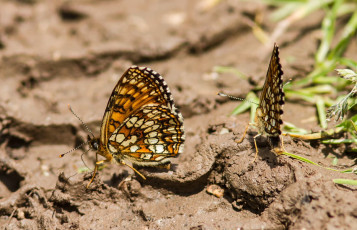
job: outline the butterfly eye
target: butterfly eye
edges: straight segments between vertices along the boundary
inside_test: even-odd
[[[94,150],[98,150],[99,146],[97,141],[95,141],[92,145],[92,146]]]
[[[98,138],[92,139],[88,134],[88,142],[90,146],[93,150],[98,150],[99,148],[99,140]]]

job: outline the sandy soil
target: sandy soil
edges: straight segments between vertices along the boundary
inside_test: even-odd
[[[238,103],[215,96],[217,90],[243,97],[254,87],[263,83],[272,46],[264,47],[252,33],[251,21],[258,12],[264,18],[264,29],[271,32],[276,25],[268,20],[271,11],[261,4],[227,0],[213,7],[204,6],[204,1],[166,1],[162,0],[104,1],[77,0],[71,1],[18,0],[0,2],[0,132],[0,225],[5,229],[239,229],[350,229],[357,226],[357,197],[356,188],[334,185],[332,178],[355,178],[351,175],[344,175],[300,162],[271,152],[265,138],[257,139],[260,151],[257,161],[250,163],[254,157],[253,130],[241,145],[233,141],[240,137],[249,119],[248,113],[233,117],[228,115]],[[87,135],[77,119],[67,110],[68,103],[97,135],[109,95],[122,73],[132,64],[150,67],[164,76],[185,119],[186,141],[185,152],[175,159],[171,171],[139,169],[148,179],[144,181],[125,166],[109,165],[100,171],[89,189],[84,188],[92,176],[90,171],[81,173],[87,164],[92,170],[95,157],[94,151],[85,152],[88,146],[59,159],[59,155],[81,144]],[[278,41],[285,79],[298,79],[312,70],[314,53],[321,35],[319,28],[323,14],[319,12],[295,24]],[[354,167],[356,155],[342,154],[346,146],[334,147],[285,138],[286,151],[306,157],[325,166],[332,166],[332,156],[338,156],[338,168]],[[318,130],[314,107],[302,102],[288,100],[284,109],[284,120],[307,129]],[[235,67],[250,76],[250,81],[242,80],[231,74],[216,75],[212,71],[215,65]],[[219,198],[205,192],[210,185],[216,185],[224,190],[224,196]],[[357,61],[357,43],[353,41],[345,55]]]

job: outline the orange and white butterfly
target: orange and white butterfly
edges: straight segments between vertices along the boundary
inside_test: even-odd
[[[111,162],[126,165],[127,160],[136,165],[143,166],[158,166],[170,168],[170,158],[174,157],[183,152],[185,139],[183,122],[183,118],[181,114],[175,106],[173,99],[167,84],[159,73],[146,67],[131,66],[121,77],[114,89],[109,99],[103,118],[99,138],[91,138],[89,142],[91,147],[96,150],[96,164],[92,178],[87,187],[88,187],[93,180],[98,169],[98,165],[104,162]],[[104,156],[106,159],[102,161],[97,161],[98,154]],[[145,179],[143,175],[130,165],[128,166]]]

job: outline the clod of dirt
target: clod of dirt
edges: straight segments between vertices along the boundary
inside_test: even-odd
[[[235,202],[234,204],[237,209],[245,208],[257,213],[261,213],[278,196],[281,191],[289,185],[295,182],[294,173],[290,166],[288,161],[281,159],[278,160],[276,155],[268,151],[264,148],[259,147],[259,155],[265,157],[252,163],[255,153],[251,149],[252,143],[246,140],[241,144],[237,144],[234,140],[232,133],[222,134],[213,133],[217,138],[212,137],[206,140],[210,142],[209,148],[213,148],[217,154],[217,158],[215,162],[214,168],[209,178],[212,183],[217,183],[223,186],[227,189],[230,196]],[[222,145],[221,137],[227,140]],[[217,128],[211,127],[212,130],[217,130]],[[228,142],[227,137],[232,137]]]
[[[271,205],[263,215],[265,219],[268,218],[276,223],[282,224],[294,229],[306,226],[305,221],[311,223],[310,227],[313,229],[338,228],[353,229],[356,218],[353,213],[354,213],[357,197],[355,189],[345,189],[343,188],[331,190],[331,187],[335,186],[332,181],[327,181],[321,178],[321,176],[318,172],[314,177],[307,179],[303,178],[299,178],[297,182],[285,189],[278,198]],[[340,194],[340,190],[345,190],[345,195]],[[350,197],[344,200],[344,196]]]
[[[17,191],[11,194],[10,198],[4,201],[0,201],[0,214],[3,215],[9,216],[9,219],[7,220],[7,224],[10,229],[15,227],[15,228],[19,227],[17,222],[12,223],[10,218],[15,218],[20,220],[21,225],[25,223],[32,225],[35,223],[31,222],[27,223],[27,220],[36,218],[40,216],[42,212],[49,208],[46,196],[44,191],[36,186],[30,185],[26,185]]]

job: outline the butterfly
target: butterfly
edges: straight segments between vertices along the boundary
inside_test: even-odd
[[[269,65],[265,81],[260,98],[259,104],[256,110],[255,118],[253,123],[249,123],[246,127],[242,137],[240,140],[235,142],[240,143],[244,140],[249,126],[255,126],[258,130],[258,134],[253,137],[256,151],[255,157],[253,161],[256,159],[258,153],[258,149],[256,141],[256,138],[262,135],[268,137],[269,143],[270,145],[277,154],[281,154],[284,150],[282,138],[281,126],[283,123],[282,118],[285,95],[283,91],[283,74],[282,67],[280,63],[279,52],[278,46],[275,43],[274,46]],[[234,99],[240,99],[231,96],[219,93],[219,95],[223,96],[227,96]]]
[[[126,165],[132,169],[145,180],[147,178],[143,175],[132,166],[126,164],[127,160],[132,162],[135,165],[143,166],[162,167],[169,169],[170,165],[170,158],[176,157],[183,152],[185,139],[183,122],[183,118],[181,114],[175,106],[173,99],[167,84],[159,73],[147,67],[143,67],[131,66],[122,76],[113,90],[106,107],[101,126],[99,138],[89,138],[89,144],[92,149],[96,150],[96,163],[92,178],[87,187],[87,189],[94,179],[99,165],[105,162],[110,162],[118,164]],[[98,154],[105,157],[105,160],[98,161]]]

